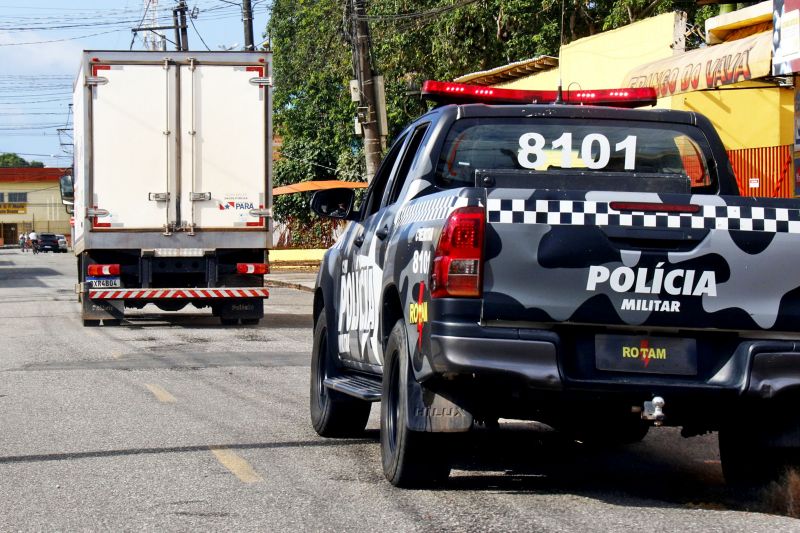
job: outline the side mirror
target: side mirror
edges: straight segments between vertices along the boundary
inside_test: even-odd
[[[339,219],[348,219],[352,213],[355,199],[355,194],[352,189],[344,188],[336,188],[317,191],[313,194],[310,205],[312,211],[321,216]]]
[[[59,185],[62,201],[65,206],[66,210],[69,214],[73,214],[74,210],[73,206],[74,204],[74,187],[73,176],[70,174],[63,174],[59,180]]]

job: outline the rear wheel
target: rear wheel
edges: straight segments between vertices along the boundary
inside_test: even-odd
[[[724,424],[719,430],[719,445],[722,470],[727,483],[746,488],[760,488],[784,475],[788,468],[797,468],[800,464],[800,420],[796,412],[796,396],[784,398],[765,401],[760,406],[748,406],[739,410],[740,415]]]
[[[244,325],[255,325],[259,324],[260,320],[261,319],[255,318],[242,318],[241,320],[241,324]]]
[[[122,325],[121,324],[121,319],[106,319],[104,320],[103,321],[103,325],[106,326],[110,326],[114,327]]]
[[[233,326],[238,324],[239,320],[238,318],[232,318],[220,317],[220,321],[222,325],[227,326]]]
[[[99,327],[100,325],[100,320],[94,320],[84,319],[83,322],[83,326],[86,327]]]
[[[445,480],[450,474],[450,465],[446,458],[443,444],[444,434],[416,432],[409,429],[407,422],[407,380],[414,379],[409,367],[409,355],[404,321],[398,320],[391,332],[386,349],[381,405],[380,430],[382,464],[385,476],[392,485],[408,488],[430,486]]]
[[[310,395],[310,412],[312,424],[316,432],[323,437],[340,437],[355,436],[363,433],[369,417],[371,406],[370,402],[357,399],[329,389],[324,386],[324,380],[335,372],[336,368],[333,351],[328,342],[328,332],[325,309],[323,308],[317,320],[314,332],[311,368]]]

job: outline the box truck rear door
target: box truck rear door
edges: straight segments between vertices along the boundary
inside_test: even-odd
[[[161,64],[141,65],[106,65],[92,64],[93,75],[108,80],[91,88],[92,152],[92,198],[94,207],[107,211],[109,215],[93,219],[93,228],[161,230],[175,218],[174,189],[174,157],[175,153],[174,108],[175,67]]]
[[[266,227],[266,219],[252,212],[265,208],[268,192],[267,184],[268,116],[268,88],[257,82],[264,77],[265,65],[218,65],[196,62],[181,70],[181,217],[190,229],[257,229]]]

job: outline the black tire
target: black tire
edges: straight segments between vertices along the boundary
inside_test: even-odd
[[[790,467],[796,469],[800,466],[800,420],[797,414],[797,393],[776,398],[738,406],[736,410],[737,416],[724,422],[719,432],[719,444],[721,464],[725,479],[728,484],[745,489],[760,489],[766,487],[770,482],[780,480]]]
[[[759,441],[749,432],[740,426],[731,424],[720,429],[718,436],[721,464],[726,483],[733,486],[755,488],[766,483],[776,475],[775,467],[768,455],[768,449],[765,443]]]
[[[446,448],[443,441],[445,434],[417,432],[410,430],[407,425],[407,380],[414,379],[408,364],[410,359],[404,322],[399,319],[393,328],[387,344],[384,369],[380,424],[381,455],[384,474],[387,480],[394,486],[406,488],[416,488],[433,486],[446,480],[449,475],[451,467],[446,458]]]
[[[99,327],[100,325],[100,320],[92,320],[84,319],[83,322],[83,326],[86,327]]]
[[[257,318],[242,318],[241,320],[241,324],[244,325],[258,325],[261,319]]]
[[[121,319],[104,319],[103,322],[103,326],[107,326],[114,327],[120,326],[122,321]]]
[[[220,317],[220,321],[222,325],[227,326],[233,326],[238,325],[239,321],[240,320],[236,318],[232,318]]]
[[[328,327],[324,307],[319,316],[314,331],[311,365],[310,394],[310,413],[312,425],[319,435],[325,437],[349,437],[361,435],[364,431],[370,414],[371,403],[328,389],[323,384],[324,380],[332,375],[336,368],[333,352],[328,342]]]

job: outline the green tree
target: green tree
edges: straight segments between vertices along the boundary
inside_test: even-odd
[[[39,168],[44,167],[44,163],[37,161],[31,161],[29,162],[15,153],[2,153],[0,156],[0,168],[16,168],[37,167]]]
[[[562,38],[562,1],[552,0],[368,0],[367,9],[372,39],[373,68],[385,78],[390,139],[407,123],[426,109],[426,104],[415,95],[422,81],[429,79],[451,79],[465,73],[493,68],[511,62],[542,55],[557,55]],[[348,84],[353,77],[349,0],[275,0],[267,31],[274,51],[275,83],[275,129],[282,140],[281,159],[275,164],[275,184],[280,185],[315,179],[359,180],[363,173],[361,141],[352,129],[357,106],[350,99]],[[695,3],[687,0],[563,0],[563,42],[567,42],[675,9],[689,12],[689,20],[699,24],[711,14],[712,7],[698,9]],[[277,220],[292,219],[306,225],[316,223],[307,208],[307,196],[294,194],[276,199],[275,211]]]

